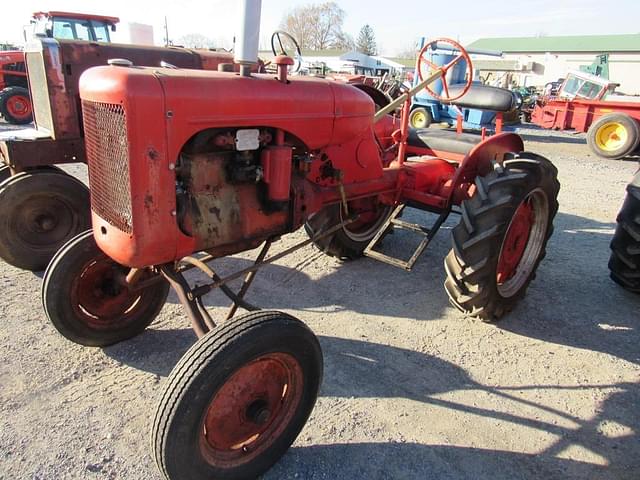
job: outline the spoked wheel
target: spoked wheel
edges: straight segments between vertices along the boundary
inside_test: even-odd
[[[359,215],[356,221],[343,227],[335,233],[319,240],[315,245],[326,254],[342,259],[354,259],[362,256],[366,247],[383,225],[391,213],[392,207],[379,202],[375,196],[367,199],[356,200],[348,203],[349,213],[358,213]],[[310,237],[343,222],[342,204],[328,206],[311,216],[305,224],[305,229]]]
[[[0,112],[9,123],[20,125],[32,122],[33,116],[32,106],[28,89],[21,87],[8,87],[2,91],[0,103]]]
[[[60,333],[68,339],[76,343],[89,346],[107,346],[133,337],[142,332],[160,312],[167,298],[169,286],[163,279],[139,291],[128,289],[123,281],[130,269],[117,263],[105,255],[97,246],[90,230],[78,235],[61,248],[52,260],[45,273],[42,292],[42,300],[46,315]],[[142,282],[155,274],[145,271],[137,280]]]
[[[510,310],[524,294],[528,285],[535,276],[536,269],[545,255],[546,244],[553,231],[552,222],[558,209],[557,197],[559,190],[556,168],[547,160],[531,153],[521,153],[510,157],[504,163],[486,176],[476,178],[476,190],[472,198],[462,203],[462,221],[453,229],[453,248],[445,259],[446,279],[445,288],[453,305],[470,316],[478,317],[486,321],[494,321]]]
[[[266,471],[285,453],[305,424],[315,404],[322,378],[322,353],[316,337],[302,322],[284,313],[260,311],[237,317],[203,337],[187,351],[170,375],[155,417],[152,434],[157,465],[167,480],[225,480],[254,478]]]
[[[621,209],[617,216],[617,227],[610,245],[611,251],[609,266],[611,279],[629,291],[640,293],[640,172],[638,172],[634,180],[627,188],[627,196]]]
[[[56,169],[46,169],[20,173],[0,184],[0,257],[8,263],[20,268],[35,271],[43,270],[58,249],[71,238],[90,227],[90,214],[89,191],[82,182]]]

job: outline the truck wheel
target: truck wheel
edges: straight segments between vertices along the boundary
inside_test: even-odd
[[[87,346],[107,346],[134,337],[143,331],[159,313],[165,303],[169,290],[169,284],[163,280],[151,285],[140,291],[130,291],[120,281],[129,273],[129,268],[122,266],[105,255],[97,246],[90,229],[78,235],[62,247],[52,260],[45,273],[42,290],[42,301],[46,315],[58,331],[70,341]],[[145,272],[142,281],[155,274]]]
[[[58,249],[71,238],[90,227],[90,214],[89,191],[83,183],[75,178],[59,171],[48,168],[20,173],[11,177],[0,185],[0,257],[8,263],[20,268],[35,271],[43,270]]]
[[[476,191],[470,199],[462,203],[462,220],[452,231],[453,248],[444,260],[447,277],[444,285],[452,304],[468,315],[490,322],[498,319],[512,308],[524,294],[528,285],[535,276],[536,269],[545,255],[546,244],[553,230],[552,222],[558,208],[557,197],[559,190],[556,168],[545,158],[527,152],[509,155],[502,166],[498,166],[485,177],[476,177]]]
[[[258,311],[239,316],[204,336],[187,351],[171,373],[157,409],[152,430],[152,441],[156,462],[164,478],[172,480],[203,479],[243,479],[256,478],[277,462],[293,442],[305,424],[316,402],[323,374],[322,353],[318,340],[308,327],[290,315],[272,311]]]
[[[33,122],[33,115],[32,106],[28,89],[15,86],[4,88],[0,94],[0,112],[7,122],[18,125],[27,124]]]
[[[617,227],[610,246],[612,251],[609,262],[610,276],[617,283],[629,291],[640,293],[640,186],[628,185],[627,190],[627,196],[617,218]]]
[[[329,255],[344,260],[351,260],[361,257],[365,249],[392,212],[392,207],[379,202],[376,197],[348,202],[349,212],[358,212],[359,216],[356,221],[344,227],[333,234],[319,240],[315,244],[320,250]],[[305,225],[306,232],[311,237],[338,224],[343,222],[342,207],[341,203],[326,207],[309,217]]]
[[[640,128],[635,119],[623,114],[609,114],[600,118],[591,125],[587,133],[587,142],[591,150],[597,155],[604,158],[615,159],[620,159],[632,153],[638,146],[640,142]]]
[[[428,128],[431,124],[433,120],[431,113],[426,109],[422,107],[414,108],[410,113],[409,118],[409,125],[414,128]]]

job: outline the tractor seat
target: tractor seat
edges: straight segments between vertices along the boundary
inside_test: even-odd
[[[433,151],[448,152],[463,155],[467,155],[481,140],[481,136],[468,133],[464,133],[458,134],[454,131],[431,128],[426,128],[416,129],[412,128],[410,130],[407,142],[410,147],[429,149]]]
[[[508,112],[516,109],[518,105],[516,97],[512,91],[497,87],[474,83],[466,93],[461,98],[450,103],[462,108],[485,110],[497,112]],[[449,87],[449,93],[452,98],[456,96],[464,89],[464,84],[454,84]]]

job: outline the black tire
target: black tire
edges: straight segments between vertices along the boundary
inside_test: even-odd
[[[90,227],[90,211],[89,190],[81,181],[54,168],[46,168],[17,174],[0,184],[0,258],[12,265],[27,270],[40,271],[45,268],[57,250],[74,236]]]
[[[631,185],[627,186],[627,195],[622,207],[617,216],[617,227],[610,245],[611,251],[609,266],[611,279],[629,291],[640,294],[640,174],[637,174],[639,186]]]
[[[634,152],[640,142],[640,127],[636,120],[627,115],[615,113],[606,115],[600,118],[591,125],[587,133],[587,142],[591,150],[597,155],[604,158],[613,159],[620,159]],[[607,132],[613,124],[619,125],[618,129],[622,129],[625,132],[626,138],[623,142],[614,142],[611,148],[608,149],[603,147],[603,140],[609,137]]]
[[[351,260],[362,257],[364,250],[382,226],[392,212],[392,207],[377,203],[372,207],[376,209],[371,222],[355,222],[344,227],[314,243],[316,247],[328,255],[344,260]],[[305,225],[306,232],[311,237],[336,225],[343,221],[342,204],[334,204],[326,207],[309,217]]]
[[[313,332],[300,321],[285,313],[269,311],[258,311],[240,316],[210,332],[189,349],[171,372],[157,409],[152,430],[152,441],[156,462],[164,478],[172,480],[227,480],[256,478],[280,459],[301,431],[315,405],[322,379],[323,370],[321,348]],[[277,382],[278,378],[265,367],[261,380],[241,382],[239,378],[255,378],[247,376],[261,361],[269,362],[271,358],[286,360],[293,363],[283,363],[283,370],[294,373],[287,376],[289,383]],[[249,418],[257,413],[254,407],[258,402],[262,402],[261,420]],[[233,397],[227,394],[233,384],[242,386]],[[269,395],[275,389],[280,395],[277,405]],[[219,428],[206,428],[214,418]],[[220,434],[225,436],[226,444],[236,446],[224,448]],[[219,416],[221,403],[228,415]]]
[[[4,117],[7,122],[18,125],[27,124],[33,122],[33,113],[31,101],[28,89],[16,86],[4,88],[0,95],[0,114]]]
[[[525,292],[545,254],[546,244],[553,231],[552,222],[558,208],[557,197],[559,190],[556,167],[546,159],[537,155],[526,152],[507,156],[502,167],[498,166],[484,177],[476,177],[476,190],[472,198],[461,203],[462,220],[452,231],[453,247],[445,259],[446,280],[444,285],[452,304],[466,314],[487,321],[495,321],[512,309]],[[530,213],[526,224],[529,229],[525,237],[517,234],[516,212],[522,212],[521,207]],[[502,261],[513,255],[508,273]],[[514,250],[520,249],[519,254],[509,252],[512,243]]]
[[[146,288],[140,292],[129,292],[117,282],[118,278],[127,274],[129,270],[109,258],[97,247],[91,229],[78,235],[62,247],[52,260],[45,273],[42,290],[42,301],[46,315],[58,331],[72,342],[87,346],[106,346],[126,340],[139,334],[156,318],[165,303],[169,290],[169,284],[163,280]]]
[[[422,107],[418,107],[413,109],[410,113],[409,118],[409,125],[414,128],[428,128],[431,124],[433,122],[433,118],[430,111]]]
[[[10,167],[6,165],[2,165],[1,167],[0,165],[0,184],[7,180],[11,177],[11,174]]]

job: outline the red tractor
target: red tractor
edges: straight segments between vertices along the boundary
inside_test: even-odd
[[[82,40],[96,42],[111,42],[110,31],[115,30],[115,26],[119,22],[119,18],[97,15],[67,12],[52,11],[34,13],[26,36],[34,36],[53,38]],[[0,52],[0,113],[7,122],[18,125],[31,123],[33,119],[33,109],[29,95],[28,84],[24,53],[20,51]]]
[[[524,151],[521,137],[508,132],[486,138],[429,130],[410,130],[407,124],[412,95],[437,79],[446,80],[446,71],[464,57],[470,70],[471,62],[461,45],[447,40],[461,54],[449,64],[430,73],[423,71],[426,45],[419,57],[421,84],[377,112],[371,96],[353,86],[325,79],[287,76],[291,57],[277,56],[278,75],[250,74],[250,65],[256,61],[260,2],[245,0],[244,32],[235,53],[242,74],[116,65],[91,68],[82,75],[80,85],[91,190],[92,229],[74,238],[57,253],[44,275],[43,304],[49,319],[64,336],[83,345],[108,345],[131,337],[145,329],[162,308],[170,286],[174,288],[200,339],[174,367],[154,419],[153,442],[157,464],[167,480],[253,478],[264,472],[284,454],[309,418],[318,394],[323,372],[321,347],[311,330],[293,316],[275,311],[256,311],[231,319],[237,308],[256,310],[244,297],[259,268],[311,242],[328,254],[348,260],[367,255],[409,270],[451,212],[460,213],[461,221],[453,230],[453,247],[445,260],[445,288],[453,304],[467,314],[491,322],[511,310],[524,294],[544,254],[558,205],[557,171],[547,159]],[[425,238],[407,260],[391,258],[379,250],[378,241],[392,228],[410,229]],[[222,278],[212,266],[212,260],[262,246],[253,266]],[[227,321],[217,326],[205,307],[201,297],[219,287],[234,301]],[[267,258],[267,250],[281,236],[305,225],[310,239]],[[400,214],[407,206],[439,214],[430,229],[401,220]],[[191,286],[184,272],[197,267],[211,279],[209,283]],[[245,277],[238,293],[229,288],[229,281]],[[402,105],[400,120],[388,114]]]

